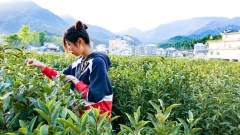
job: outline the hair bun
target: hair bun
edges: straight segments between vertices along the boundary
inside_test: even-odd
[[[83,28],[82,22],[81,21],[77,21],[75,25],[75,29],[79,31],[80,30]]]
[[[85,30],[88,29],[87,25],[83,24],[83,27]]]
[[[76,30],[80,31],[81,29],[85,29],[85,31],[88,27],[80,21],[77,21],[75,25]]]

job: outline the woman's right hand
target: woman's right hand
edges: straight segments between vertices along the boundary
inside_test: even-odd
[[[45,64],[35,59],[26,59],[25,62],[28,66],[34,66],[40,68],[41,70],[45,68],[47,66]]]

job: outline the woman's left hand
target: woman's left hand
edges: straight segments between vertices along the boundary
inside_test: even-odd
[[[76,77],[71,75],[67,75],[66,77],[66,81],[71,81],[75,84],[77,84],[79,81]]]

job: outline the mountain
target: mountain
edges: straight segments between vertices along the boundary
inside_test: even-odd
[[[98,26],[87,24],[86,24],[88,27],[87,32],[88,32],[90,37],[94,40],[95,40],[95,44],[97,43],[101,43],[108,44],[109,39],[113,36],[115,35],[111,32],[110,31]]]
[[[236,17],[231,19],[226,18],[220,19],[222,20],[217,20],[213,21],[200,29],[196,31],[195,31],[189,35],[187,36],[194,38],[201,38],[207,35],[216,35],[224,31],[225,30],[230,29],[232,31],[238,31],[240,28],[240,17]]]
[[[110,31],[101,27],[89,24],[85,24],[88,26],[88,32],[92,41],[96,44],[102,43],[107,44],[110,37],[112,37],[116,34],[124,35],[128,35],[134,37],[138,39],[142,42],[155,43],[164,42],[173,37],[179,36],[191,38],[199,38],[203,37],[207,35],[215,35],[227,29],[235,31],[240,29],[240,17],[230,18],[232,19],[221,17],[201,17],[184,20],[180,20],[161,25],[153,29],[146,31],[142,31],[135,28],[131,28],[122,32],[114,34]],[[22,25],[30,25],[30,30],[43,31],[49,34],[62,35],[65,30],[71,26],[74,25],[77,19],[70,16],[59,16],[54,14],[48,10],[41,7],[36,4],[36,3],[28,1],[12,1],[7,3],[0,3],[0,34],[9,34],[18,32]],[[179,37],[176,38],[179,39]]]
[[[73,17],[69,15],[59,15],[59,17],[61,17],[64,21],[70,25],[74,25],[76,22],[78,20]]]
[[[121,32],[121,34],[128,34],[137,38],[141,40],[143,42],[153,42],[157,43],[161,42],[166,41],[170,38],[177,36],[188,36],[191,38],[197,38],[205,36],[209,34],[214,35],[218,34],[224,30],[229,29],[233,29],[235,30],[240,29],[240,18],[238,17],[230,19],[229,18],[219,17],[201,17],[197,18],[191,18],[193,19],[175,21],[170,23],[164,24],[157,27],[148,31],[140,32],[136,30],[130,34],[128,32],[128,31]]]
[[[115,33],[117,35],[134,35],[136,37],[141,37],[143,32],[143,31],[140,30],[134,27],[127,29],[123,31]]]
[[[5,3],[1,3],[0,6],[0,17],[5,19],[0,19],[0,33],[11,34],[9,33],[14,33],[18,32],[18,31],[22,25],[26,25],[30,26],[31,30],[42,31],[46,31],[49,33],[55,34],[62,35],[65,30],[70,26],[58,16],[54,14],[48,10],[40,7],[36,3],[28,1],[20,1],[22,2],[16,1],[10,1],[12,2]]]
[[[35,3],[34,2],[26,1],[13,1],[5,3],[0,3],[0,17],[5,19],[0,19],[0,34],[4,34],[2,33],[8,34],[17,33],[22,26],[22,25],[26,25],[30,26],[30,30],[40,31],[44,31],[49,34],[53,34],[62,36],[66,29],[75,24],[76,20],[76,19],[68,15],[60,16],[54,14],[50,11],[41,7]],[[91,39],[92,40],[97,44],[99,43],[103,43],[108,44],[108,39],[114,35],[112,32],[101,27],[88,24],[85,24],[88,26],[88,30],[87,30]]]
[[[95,44],[99,44],[101,43],[108,44],[108,39],[109,41],[110,37],[112,37],[115,35],[110,31],[101,27],[85,23],[88,27],[87,31],[91,39],[92,40],[93,40]],[[77,20],[73,17],[68,15],[63,15],[65,16],[61,16],[62,19],[70,25],[75,25],[75,24]]]
[[[176,36],[174,37],[173,37],[167,40],[169,41],[166,42],[170,43],[174,43],[184,41],[192,40],[192,38],[183,36]]]

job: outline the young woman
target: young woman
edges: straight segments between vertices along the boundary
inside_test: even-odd
[[[103,113],[108,112],[109,116],[111,115],[112,107],[112,103],[113,93],[111,84],[107,73],[109,69],[111,64],[110,60],[108,56],[102,53],[97,52],[93,52],[93,50],[90,45],[90,40],[88,34],[86,30],[87,26],[83,24],[78,20],[75,25],[71,27],[64,33],[63,40],[63,44],[65,51],[68,56],[70,51],[73,55],[77,56],[77,59],[62,73],[66,75],[66,79],[72,82],[71,86],[71,90],[76,90],[83,93],[82,99],[83,97],[85,104],[84,110],[89,109],[91,106],[95,108],[100,108],[102,114]],[[48,78],[52,79],[52,76],[57,76],[57,72],[54,69],[35,59],[27,59],[26,61],[27,65],[36,67],[40,68],[41,72],[45,74]]]

